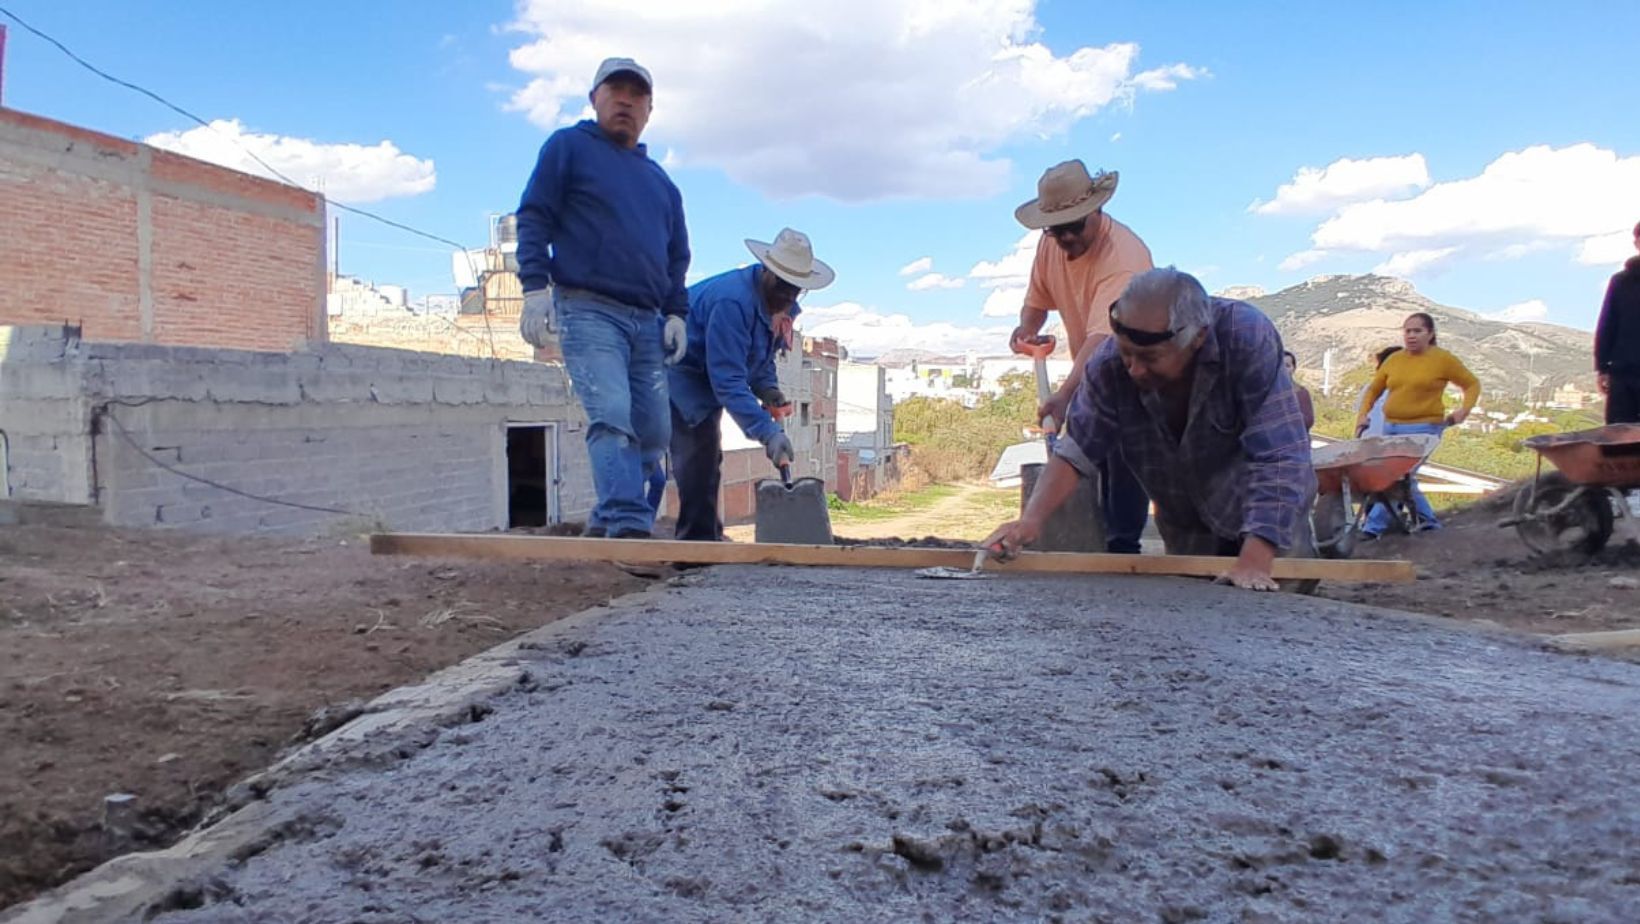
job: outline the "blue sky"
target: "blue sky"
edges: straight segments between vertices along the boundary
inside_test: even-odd
[[[539,145],[553,125],[576,116],[592,69],[603,54],[633,53],[656,73],[656,114],[646,138],[684,192],[699,276],[745,263],[744,237],[768,240],[785,224],[807,231],[838,282],[809,298],[811,329],[842,335],[868,354],[886,346],[999,347],[1016,311],[1023,231],[1011,217],[1045,167],[1071,156],[1123,174],[1109,211],[1144,237],[1158,260],[1198,273],[1210,288],[1254,284],[1273,291],[1316,274],[1397,270],[1438,302],[1591,328],[1606,279],[1629,249],[1627,231],[1640,216],[1640,129],[1631,88],[1640,3],[1407,3],[1204,3],[983,0],[961,8],[940,1],[634,0],[604,9],[571,1],[220,4],[0,1],[105,70],[148,87],[209,120],[236,120],[244,141],[341,198],[456,241],[483,243],[487,215],[513,208]],[[5,105],[119,135],[239,156],[164,107],[95,78],[13,24],[5,64]],[[440,245],[343,215],[342,271],[426,293],[454,291]],[[900,270],[925,256],[940,279]]]

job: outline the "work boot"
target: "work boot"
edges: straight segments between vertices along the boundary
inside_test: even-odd
[[[648,579],[659,579],[667,573],[668,568],[664,563],[644,562],[614,561],[615,567],[633,576]],[[652,533],[646,530],[627,528],[615,532],[611,538],[618,540],[648,540],[652,538]]]

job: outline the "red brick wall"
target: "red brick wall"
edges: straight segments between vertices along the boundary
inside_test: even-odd
[[[325,241],[323,198],[286,185],[13,110],[0,109],[0,324],[72,323],[81,326],[84,339],[286,351],[326,339],[323,284]]]

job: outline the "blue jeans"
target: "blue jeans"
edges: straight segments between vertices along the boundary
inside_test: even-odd
[[[1417,466],[1408,473],[1411,484],[1411,494],[1418,520],[1430,528],[1438,528],[1440,524],[1436,515],[1427,499],[1421,491],[1416,480]],[[1385,422],[1383,436],[1410,435],[1441,435],[1445,428],[1445,424],[1401,424]],[[1391,514],[1386,505],[1380,504],[1374,506],[1367,519],[1364,531],[1374,535],[1382,534],[1390,526]]]
[[[645,494],[650,476],[660,465],[670,437],[670,414],[660,330],[654,311],[563,292],[555,295],[555,309],[565,363],[575,393],[589,419],[586,439],[597,502],[587,524],[614,536],[627,531],[650,533],[655,513]]]

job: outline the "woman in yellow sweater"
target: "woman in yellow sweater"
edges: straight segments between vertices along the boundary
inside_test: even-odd
[[[1439,436],[1446,427],[1462,423],[1475,407],[1481,392],[1479,381],[1456,356],[1437,346],[1435,323],[1430,315],[1421,312],[1410,315],[1403,324],[1404,349],[1384,360],[1364,395],[1358,412],[1357,435],[1366,430],[1369,412],[1382,392],[1389,391],[1383,410],[1385,422],[1384,435],[1429,434]],[[1421,531],[1440,528],[1440,523],[1414,478],[1411,491]],[[1366,539],[1376,539],[1390,523],[1390,511],[1382,504],[1372,509],[1362,533]],[[1444,391],[1450,383],[1464,390],[1461,408],[1447,414],[1443,402]]]

